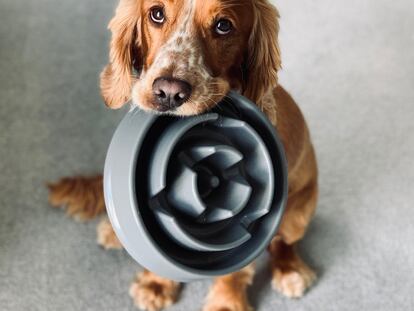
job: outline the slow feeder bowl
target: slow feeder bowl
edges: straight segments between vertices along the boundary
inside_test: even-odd
[[[262,112],[250,100],[231,91],[226,98],[210,112],[197,116],[185,118],[148,114],[136,109],[128,113],[117,128],[107,154],[104,176],[104,188],[106,205],[113,228],[124,247],[135,260],[148,269],[162,276],[179,281],[188,281],[226,274],[239,270],[254,260],[269,244],[279,225],[287,198],[287,174],[285,157],[282,145],[273,126]]]

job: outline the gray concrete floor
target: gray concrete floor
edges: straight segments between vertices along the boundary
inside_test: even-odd
[[[264,257],[250,295],[256,310],[414,310],[414,304],[414,190],[414,3],[410,0],[291,1],[277,0],[281,15],[281,42],[284,63],[280,81],[299,102],[309,122],[318,155],[321,177],[321,191],[319,208],[308,235],[301,245],[303,254],[320,275],[319,281],[306,297],[300,300],[290,301],[271,291]],[[0,0],[0,310],[134,310],[126,291],[137,270],[141,269],[123,252],[105,252],[95,244],[95,221],[88,224],[76,223],[65,217],[62,212],[49,208],[44,182],[64,175],[95,173],[102,169],[106,149],[113,130],[125,111],[112,112],[105,108],[99,96],[97,77],[106,60],[108,35],[106,25],[113,11],[115,1]],[[199,310],[210,282],[188,284],[174,310]]]

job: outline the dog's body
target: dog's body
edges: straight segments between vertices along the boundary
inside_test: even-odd
[[[300,110],[287,92],[277,84],[277,71],[280,66],[279,48],[277,44],[277,11],[265,0],[244,0],[237,2],[225,0],[168,0],[162,1],[140,0],[122,0],[110,25],[112,34],[110,62],[101,75],[102,96],[110,107],[117,108],[132,98],[134,104],[146,110],[179,115],[192,115],[201,113],[212,107],[231,89],[236,89],[256,103],[265,112],[277,129],[284,145],[288,161],[289,181],[289,193],[287,207],[279,231],[269,247],[274,289],[289,297],[300,297],[315,279],[315,274],[298,256],[294,245],[302,238],[315,211],[318,191],[316,160],[306,124]],[[64,179],[51,186],[50,202],[55,206],[67,205],[69,213],[83,219],[90,219],[105,210],[102,195],[102,179],[98,177],[90,178],[77,177]],[[204,307],[204,311],[238,311],[251,310],[246,295],[246,288],[253,280],[254,266],[250,265],[238,272],[217,278],[211,289]],[[178,295],[179,284],[144,271],[131,286],[130,293],[138,307],[147,310],[159,310],[173,303]],[[107,219],[98,226],[98,242],[106,248],[122,248]],[[131,74],[131,67],[135,67],[136,75]],[[214,52],[205,52],[213,46]]]

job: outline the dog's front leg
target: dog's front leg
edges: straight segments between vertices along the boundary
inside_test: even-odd
[[[313,152],[305,163],[305,168],[313,173],[307,175],[311,177],[310,181],[298,188],[295,182],[291,182],[291,193],[289,194],[287,206],[279,231],[279,235],[274,238],[269,247],[271,262],[271,266],[273,277],[272,283],[274,288],[285,296],[292,298],[297,298],[302,297],[305,292],[312,284],[316,280],[316,275],[312,269],[300,258],[296,248],[297,242],[302,238],[304,234],[316,207],[317,195],[317,191],[316,173],[315,169],[309,169],[309,166],[315,168]],[[300,176],[306,176],[305,173]]]
[[[177,301],[180,290],[180,283],[161,277],[147,270],[145,270],[138,274],[136,279],[132,284],[129,293],[137,307],[142,310],[153,311],[157,311],[168,307]]]
[[[254,264],[251,264],[239,271],[225,276],[219,277],[214,281],[214,283],[210,289],[203,311],[252,311],[253,309],[248,302],[247,293],[247,287],[252,283],[255,271]]]
[[[132,284],[129,291],[130,295],[133,299],[135,305],[141,310],[156,311],[160,310],[169,306],[176,302],[179,293],[180,285],[178,282],[163,278],[149,271],[145,270],[137,275],[136,279]],[[99,244],[106,249],[121,249],[122,246],[115,233],[107,216],[100,223],[97,228],[97,239]]]
[[[123,249],[122,245],[117,237],[109,220],[107,216],[105,218],[101,220],[101,221],[97,227],[97,243],[103,247],[103,248],[108,250],[111,249]]]

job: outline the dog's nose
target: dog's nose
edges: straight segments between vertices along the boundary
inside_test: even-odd
[[[155,80],[153,84],[153,92],[155,100],[162,110],[168,110],[176,108],[182,105],[191,96],[192,88],[188,82],[174,78],[166,77],[160,77]]]

